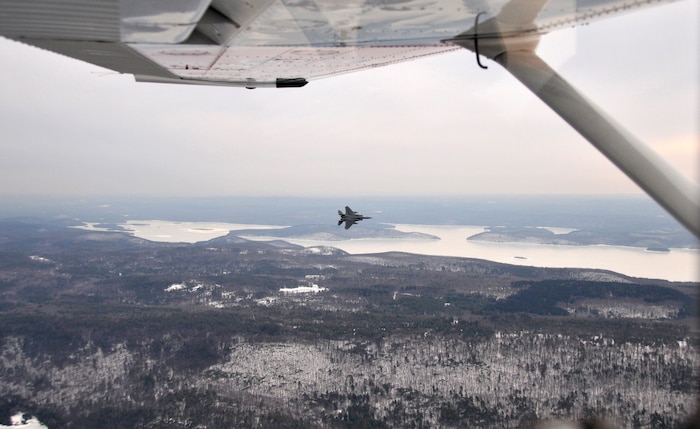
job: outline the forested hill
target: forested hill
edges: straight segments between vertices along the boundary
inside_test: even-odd
[[[699,285],[631,278],[607,271],[531,268],[472,259],[422,256],[399,253],[352,255],[327,247],[305,248],[281,242],[252,242],[233,236],[196,244],[154,243],[117,232],[93,232],[32,220],[0,222],[0,422],[5,425],[18,411],[36,416],[51,429],[82,427],[119,428],[298,428],[525,427],[546,419],[583,420],[602,416],[621,427],[650,426],[660,428],[679,427],[691,415],[697,396],[698,341],[693,306]]]
[[[522,281],[512,283],[513,288],[522,289],[495,304],[489,309],[504,312],[523,312],[544,315],[566,315],[573,311],[587,311],[597,315],[599,311],[581,303],[590,302],[609,302],[611,308],[618,308],[634,306],[645,307],[659,306],[665,304],[671,305],[677,309],[674,316],[682,318],[691,315],[695,310],[695,303],[689,295],[672,288],[648,284],[609,282],[546,280],[535,282]],[[578,302],[578,307],[574,308]]]

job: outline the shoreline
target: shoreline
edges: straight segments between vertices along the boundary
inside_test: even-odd
[[[633,277],[685,282],[700,282],[700,251],[696,249],[671,248],[669,252],[653,252],[644,248],[604,245],[572,245],[508,242],[486,242],[466,239],[485,230],[484,226],[446,225],[391,224],[397,230],[403,232],[415,232],[438,236],[439,240],[368,238],[340,240],[325,240],[249,235],[243,234],[239,237],[254,241],[280,240],[306,247],[323,246],[332,247],[354,254],[366,254],[396,251],[423,255],[474,258],[515,265],[551,268],[578,268],[607,270]],[[182,222],[155,220],[131,220],[118,225],[134,236],[152,241],[167,242],[203,242],[227,235],[231,231],[257,229],[277,229],[285,226],[252,224],[238,224],[219,222]],[[92,222],[81,229],[110,231],[96,227]]]

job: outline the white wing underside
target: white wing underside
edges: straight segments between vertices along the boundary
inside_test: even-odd
[[[473,28],[478,13],[483,21],[500,15],[509,0],[384,0],[264,0],[256,2],[233,0],[176,0],[143,2],[138,0],[57,0],[6,0],[0,3],[0,35],[134,76],[141,81],[215,84],[252,87],[269,86],[300,86],[309,80],[390,64],[459,49],[455,44],[446,41]],[[552,30],[588,22],[596,18],[659,1],[599,0],[552,0],[539,9],[534,21],[514,25],[509,31],[519,34],[543,34]],[[504,37],[500,34],[483,33],[480,37]]]

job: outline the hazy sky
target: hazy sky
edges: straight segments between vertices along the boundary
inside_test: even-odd
[[[194,196],[245,195],[335,196],[340,195],[437,195],[489,193],[641,193],[636,186],[517,81],[495,63],[485,60],[489,70],[479,69],[471,52],[463,51],[313,82],[300,89],[246,89],[136,83],[130,75],[122,75],[0,38],[0,195],[54,194],[79,195],[171,195]],[[699,1],[684,0],[544,36],[540,51],[560,72],[619,122],[698,182],[699,172],[698,101]]]

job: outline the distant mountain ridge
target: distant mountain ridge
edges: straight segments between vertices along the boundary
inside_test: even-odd
[[[238,230],[232,231],[232,234],[244,236],[269,236],[283,238],[287,238],[334,241],[361,238],[398,239],[414,239],[435,240],[440,239],[433,235],[416,232],[405,232],[394,229],[392,225],[377,225],[373,226],[361,225],[357,225],[347,230],[334,225],[320,224],[312,225],[299,225],[282,228],[272,229],[258,229]]]
[[[468,238],[469,240],[491,242],[512,242],[536,244],[567,245],[607,245],[624,246],[645,248],[658,251],[667,250],[672,247],[679,248],[689,248],[696,249],[700,248],[700,242],[677,231],[664,230],[631,232],[625,231],[579,230],[557,234],[542,227],[511,227],[499,226],[497,227],[489,227],[485,232],[474,235]]]

